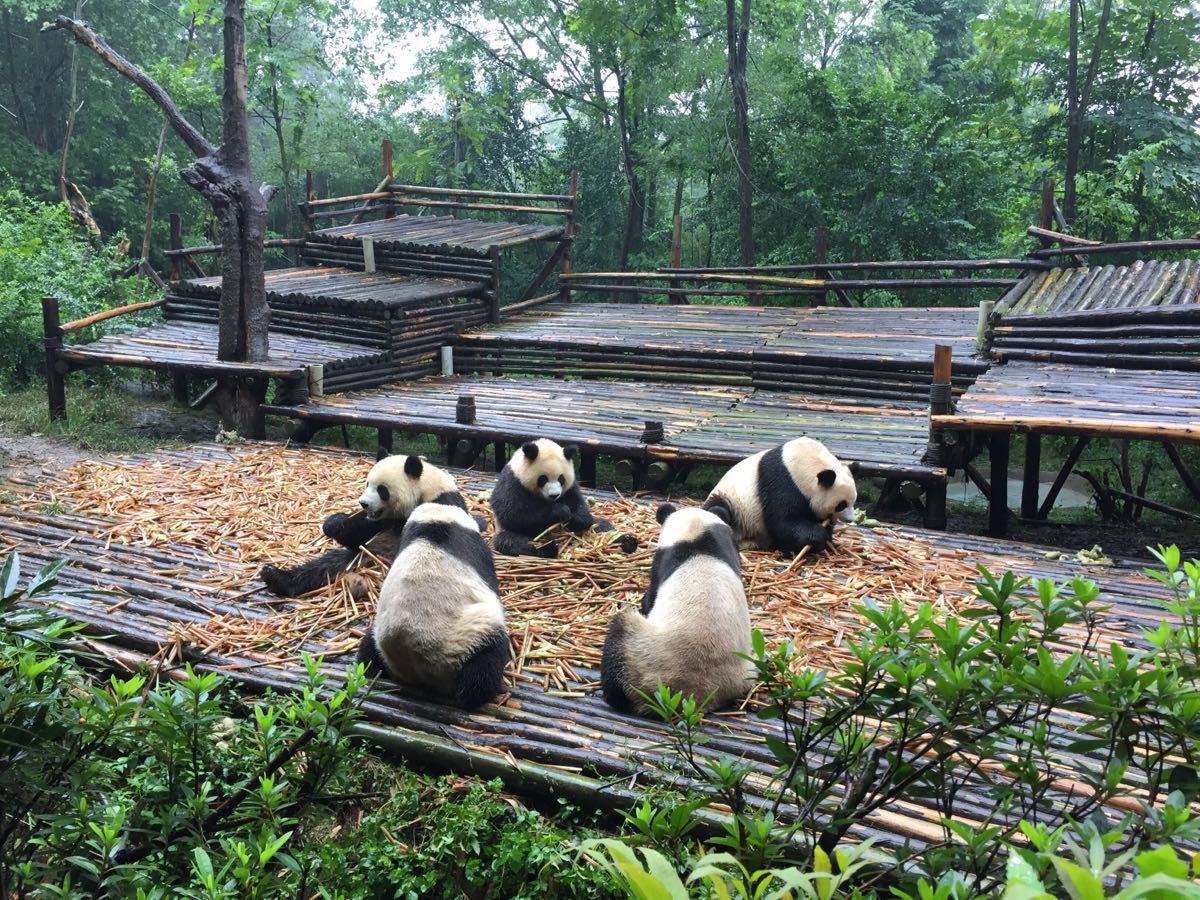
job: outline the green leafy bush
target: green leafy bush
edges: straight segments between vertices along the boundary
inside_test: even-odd
[[[6,349],[0,361],[0,383],[28,380],[41,364],[41,297],[49,295],[58,297],[64,322],[109,307],[149,298],[151,287],[143,278],[115,279],[118,267],[116,241],[97,250],[76,229],[64,204],[43,204],[12,190],[0,195],[0,345]]]
[[[860,610],[868,625],[848,644],[854,659],[838,672],[804,668],[790,643],[772,647],[755,631],[752,654],[765,702],[757,714],[782,726],[765,744],[776,760],[768,782],[745,761],[704,752],[703,705],[661,686],[649,702],[670,727],[669,745],[677,767],[732,810],[723,833],[708,842],[728,854],[716,861],[741,896],[758,896],[789,884],[790,896],[831,896],[832,882],[798,878],[795,862],[818,873],[877,812],[914,797],[941,813],[942,839],[873,856],[863,879],[852,879],[836,896],[864,896],[884,885],[901,898],[1032,897],[1177,896],[1200,896],[1195,850],[1200,833],[1194,805],[1200,791],[1200,561],[1184,562],[1176,547],[1155,550],[1161,568],[1146,573],[1169,588],[1168,617],[1145,636],[1144,650],[1105,640],[1100,627],[1101,589],[1082,577],[1063,585],[980,571],[975,604],[957,615],[940,616],[928,604],[911,613],[899,603],[868,603]],[[640,841],[673,854],[695,805],[647,804],[630,815]],[[636,859],[608,845],[602,865],[629,880]],[[1128,783],[1138,784],[1138,810],[1115,820],[1109,800],[1122,796],[1128,809]],[[750,778],[768,802],[754,807],[746,801]],[[1064,794],[1064,754],[1079,785]]]

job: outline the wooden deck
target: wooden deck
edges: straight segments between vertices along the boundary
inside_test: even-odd
[[[366,623],[362,608],[331,629],[304,632],[288,647],[262,645],[257,649],[214,649],[187,637],[190,629],[222,620],[271,630],[289,611],[230,562],[230,539],[201,548],[187,543],[187,535],[154,538],[142,535],[136,502],[115,516],[43,511],[35,485],[28,486],[31,497],[0,500],[0,552],[19,549],[27,572],[34,566],[66,558],[60,581],[77,592],[57,599],[57,609],[68,619],[83,623],[95,638],[93,648],[119,666],[137,666],[153,656],[167,677],[186,662],[203,671],[216,671],[253,689],[298,690],[304,674],[297,654],[351,646]],[[595,692],[596,669],[580,664],[563,683],[539,676],[516,680],[506,701],[469,714],[408,692],[376,690],[362,708],[373,736],[384,736],[411,761],[503,780],[514,790],[533,790],[618,808],[632,806],[645,788],[678,781],[678,775],[664,766],[661,725],[610,710]],[[1101,635],[1130,647],[1163,617],[1164,588],[1139,574],[1136,562],[1101,568],[1047,559],[1039,547],[909,529],[854,530],[865,554],[899,545],[929,573],[984,564],[993,570],[1066,580],[1077,574],[1103,581],[1106,608],[1099,623]],[[212,445],[165,451],[128,461],[136,467],[218,467],[207,475],[241,487],[250,497],[269,488],[271,474],[302,463],[344,471],[348,460],[364,472],[371,460],[337,451],[285,450],[260,443],[233,447]],[[703,729],[710,742],[698,748],[702,760],[722,755],[744,759],[757,775],[770,771],[772,760],[763,739],[778,735],[778,724],[734,712],[710,719]],[[874,838],[887,847],[938,842],[944,837],[935,801],[916,796],[872,815],[854,836]],[[1081,767],[1102,768],[1104,761],[1064,750],[1055,758],[1067,790],[1082,789]],[[837,577],[835,567],[809,562],[790,575],[798,587]],[[1118,818],[1139,795],[1140,786],[1131,779],[1108,811]],[[321,665],[336,686],[351,656],[334,654]],[[995,773],[967,784],[963,802],[995,789]],[[468,492],[485,490],[490,482],[469,473],[456,473]],[[751,609],[756,621],[776,620],[777,612],[755,601]],[[549,606],[540,614],[550,623],[561,617],[560,607]],[[832,614],[822,601],[808,616],[815,620]],[[281,458],[247,462],[265,447]],[[751,778],[749,804],[763,803]],[[258,536],[270,559],[270,530]],[[112,479],[114,499],[119,500],[120,479]],[[357,484],[345,484],[347,498],[357,493]],[[952,597],[929,596],[939,607]],[[511,612],[518,601],[506,598]]]
[[[370,314],[383,315],[384,311],[426,306],[434,302],[479,294],[481,290],[479,283],[466,280],[410,276],[378,272],[371,274],[344,268],[327,266],[318,267],[303,266],[267,271],[265,277],[268,300],[274,307],[278,305],[327,308],[331,306],[351,304],[359,315]],[[219,275],[182,281],[172,285],[172,292],[181,296],[219,300],[222,279]]]
[[[279,335],[272,335],[270,359],[246,364],[217,360],[218,333],[215,325],[169,321],[129,332],[108,335],[92,343],[65,345],[57,354],[73,367],[120,365],[167,371],[179,371],[205,374],[256,373],[275,378],[290,378],[302,375],[310,365],[326,365],[330,375],[386,362],[386,355],[371,347],[311,338]]]
[[[857,406],[808,400],[795,394],[750,388],[600,381],[476,376],[442,376],[314,399],[302,405],[269,407],[268,411],[321,425],[350,424],[475,440],[517,443],[537,435],[579,445],[583,450],[632,459],[730,463],[804,433],[819,438],[860,474],[916,478],[922,482],[945,481],[946,469],[922,461],[928,446],[928,417],[903,409]],[[475,397],[476,417],[473,423],[456,422],[456,402],[461,395]],[[645,442],[643,432],[646,421],[662,422],[664,440]]]
[[[991,368],[962,396],[953,415],[932,417],[935,427],[1083,435],[1117,438],[1146,438],[1159,440],[1200,442],[1200,373],[1114,369],[1046,363],[1012,362]]]
[[[398,249],[426,249],[484,257],[492,247],[509,248],[533,242],[557,240],[565,233],[561,225],[491,221],[443,216],[401,214],[393,217],[321,229],[310,234],[305,243],[329,243],[360,246],[363,237],[369,237],[379,246]]]

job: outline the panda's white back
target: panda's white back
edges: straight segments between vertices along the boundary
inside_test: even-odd
[[[737,526],[734,530],[743,546],[754,546],[768,539],[758,490],[760,462],[767,451],[761,451],[740,461],[728,470],[709,494],[710,498],[720,496],[729,504]]]
[[[505,622],[501,601],[474,568],[426,540],[419,539],[406,546],[393,563],[381,587],[374,628],[378,648],[389,668],[400,680],[450,688],[461,662],[490,630]]]
[[[644,672],[653,673],[671,687],[702,699],[713,693],[715,706],[745,694],[750,684],[751,664],[734,654],[750,652],[750,619],[741,575],[712,555],[699,554],[686,561],[659,586],[653,607],[646,619],[648,626],[630,639],[629,657]]]

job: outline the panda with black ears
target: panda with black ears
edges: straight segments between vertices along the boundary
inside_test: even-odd
[[[700,508],[680,508],[667,502],[659,507],[657,517],[662,526],[650,575],[650,584],[639,610],[625,609],[612,620],[604,643],[601,666],[601,683],[604,700],[616,709],[645,711],[644,695],[652,695],[660,682],[715,709],[746,695],[754,684],[754,666],[740,654],[751,653],[751,627],[737,544],[732,530],[720,514]]]
[[[381,587],[374,622],[362,641],[358,655],[368,674],[386,676],[400,684],[428,691],[471,710],[495,698],[503,689],[503,674],[512,654],[491,551],[483,540],[478,524],[458,503],[435,501],[416,506],[402,530],[398,552]]]
[[[364,545],[371,543],[377,555],[390,556],[407,518],[418,505],[427,502],[437,502],[467,509],[453,476],[415,456],[394,455],[378,460],[369,472],[366,485],[359,499],[360,511],[353,514],[334,513],[325,519],[322,528],[324,535],[342,545],[298,566],[286,569],[270,565],[262,567],[261,576],[268,589],[280,597],[296,597],[325,587],[350,566]]]
[[[720,480],[708,496],[704,507],[728,520],[742,545],[796,554],[806,547],[817,553],[825,550],[832,538],[834,519],[853,520],[857,492],[854,479],[848,467],[834,456],[820,441],[802,436],[773,449],[755,454],[734,465]]]
[[[557,557],[558,545],[552,541],[539,548],[532,541],[555,524],[564,524],[572,533],[581,534],[593,527],[600,533],[614,530],[610,522],[593,516],[577,483],[573,460],[577,453],[574,447],[564,448],[552,440],[541,438],[523,444],[510,459],[498,477],[489,501],[496,520],[495,550],[504,555],[530,555],[552,558]],[[626,554],[637,548],[637,540],[630,535],[621,535],[619,542]]]

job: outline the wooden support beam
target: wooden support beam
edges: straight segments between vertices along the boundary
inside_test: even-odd
[[[1067,458],[1052,484],[1048,493],[1037,513],[1037,518],[1045,520],[1048,516],[1059,494],[1067,479],[1075,467],[1083,451],[1090,441],[1090,437],[1079,437],[1069,453]]]
[[[969,480],[974,484],[986,500],[990,502],[991,494],[991,489],[987,480],[973,463],[969,462],[964,465],[964,471]]]
[[[377,458],[382,458],[392,455],[394,447],[394,430],[380,427],[377,431]]]
[[[1041,449],[1041,435],[1036,433],[1029,433],[1025,439],[1025,456],[1023,470],[1021,513],[1022,519],[1032,519],[1037,518],[1040,481]]]
[[[504,468],[507,463],[508,457],[506,445],[504,441],[495,441],[493,444],[493,467],[495,472],[499,472]]]
[[[189,402],[189,381],[187,373],[180,370],[172,372],[172,396],[174,401],[182,405],[187,405]]]
[[[385,138],[382,142],[381,152],[382,160],[382,171],[383,177],[389,184],[394,180],[393,165],[393,146],[391,140]],[[383,210],[383,218],[393,218],[396,213],[395,208],[389,199],[384,205]]]
[[[65,386],[65,373],[59,369],[59,351],[62,346],[62,332],[60,326],[60,312],[58,298],[51,296],[42,297],[43,343],[45,355],[49,417],[53,420],[65,419],[66,415]]]
[[[558,243],[539,271],[519,298],[511,306],[518,306],[533,298],[543,283],[556,269],[559,263],[569,251],[571,244],[569,240],[564,239]]]
[[[989,534],[994,537],[1004,537],[1007,533],[1009,509],[1008,504],[1008,473],[1011,437],[1010,432],[997,432],[991,436],[989,441],[990,455],[990,477],[991,495],[989,499]]]
[[[597,453],[581,453],[579,478],[581,483],[584,487],[595,488],[597,476]]]
[[[945,530],[947,522],[947,483],[944,479],[925,483],[925,499],[924,524],[927,529]]]
[[[491,324],[497,324],[501,321],[500,310],[501,270],[501,261],[500,247],[492,246],[487,252],[492,266],[488,313],[488,319]]]

